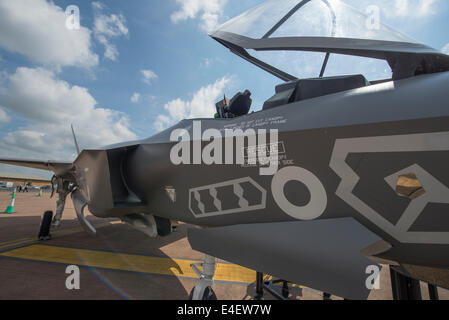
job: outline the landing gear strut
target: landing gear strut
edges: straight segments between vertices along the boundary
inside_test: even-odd
[[[190,300],[218,300],[212,288],[213,282],[214,282],[213,278],[215,273],[216,261],[215,257],[210,256],[206,255],[203,263],[193,264],[191,266],[194,271],[199,277],[199,281],[195,287],[192,290],[189,297]],[[202,267],[203,271],[197,268]]]
[[[65,180],[61,177],[54,176],[52,179],[52,197],[55,190],[55,186],[57,185],[56,193],[58,194],[57,206],[55,215],[52,222],[51,226],[54,230],[60,227],[62,216],[65,206],[67,196],[73,191],[73,184]]]
[[[429,284],[428,283],[428,287],[430,300],[439,300],[438,289],[435,285]]]
[[[278,279],[267,281],[263,281],[264,274],[260,272],[257,272],[256,279],[256,295],[254,296],[254,300],[263,300],[264,292],[265,289],[267,291],[276,298],[280,300],[287,300],[289,295],[289,291],[288,282],[284,280]],[[278,284],[276,283],[281,283],[283,284],[282,291],[282,296],[278,293],[272,288],[273,284]]]
[[[390,267],[391,282],[393,293],[393,300],[422,300],[421,292],[420,283],[419,281],[408,277],[396,271],[394,268]]]

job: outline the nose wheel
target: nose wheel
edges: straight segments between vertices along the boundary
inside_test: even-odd
[[[206,287],[203,294],[202,298],[198,300],[207,301],[213,300],[216,301],[217,299],[217,297],[215,293],[211,287]],[[196,288],[193,288],[190,293],[189,298],[189,300],[194,300],[193,297],[195,289]]]
[[[52,211],[48,211],[44,213],[44,214],[41,221],[39,233],[38,238],[41,241],[51,240],[50,230],[52,219],[53,213]]]

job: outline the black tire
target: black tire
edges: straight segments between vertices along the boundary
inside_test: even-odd
[[[45,212],[42,218],[41,225],[40,223],[40,228],[38,238],[40,240],[46,240],[50,239],[50,230],[53,214],[53,212],[52,211],[49,211]]]
[[[287,283],[285,282],[284,281],[282,291],[282,295],[284,298],[288,299],[289,295],[289,288]]]
[[[204,292],[203,296],[201,300],[206,301],[216,301],[217,299],[216,295],[212,288],[211,287],[207,287]],[[192,300],[193,298],[193,296],[194,288],[190,291],[189,300]]]

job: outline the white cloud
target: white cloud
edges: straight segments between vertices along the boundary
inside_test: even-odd
[[[8,78],[8,88],[3,88],[0,92],[3,102],[4,107],[27,118],[42,122],[65,121],[72,119],[74,116],[79,117],[85,117],[86,113],[93,109],[96,104],[95,100],[88,92],[86,88],[75,86],[71,87],[67,82],[58,80],[53,72],[42,68],[33,69],[21,67],[17,69],[15,73]]]
[[[373,5],[378,5],[382,12],[384,17],[388,19],[401,18],[422,18],[430,16],[438,12],[438,5],[442,0],[375,0],[377,1],[369,0],[350,0],[345,2],[356,7],[360,9],[364,12],[364,8]]]
[[[125,17],[121,14],[112,14],[108,15],[102,12],[106,10],[106,6],[99,2],[93,2],[92,4],[94,11],[94,35],[97,40],[105,47],[105,52],[104,56],[112,61],[116,61],[118,57],[119,53],[116,46],[110,42],[113,38],[117,38],[122,36],[126,36],[130,33],[126,25],[126,21]]]
[[[224,7],[228,0],[175,0],[180,7],[178,11],[174,12],[171,16],[171,21],[176,24],[177,23],[189,19],[196,19],[199,15],[201,21],[200,26],[202,30],[208,31],[212,31],[219,25],[219,20],[222,16]]]
[[[70,160],[74,150],[70,127],[71,122],[74,125],[80,145],[84,148],[93,148],[124,141],[136,139],[136,135],[129,129],[129,119],[125,114],[113,110],[96,107],[96,102],[86,88],[71,85],[64,81],[57,78],[53,72],[40,68],[33,69],[27,68],[18,68],[14,74],[10,75],[6,82],[6,87],[1,88],[0,95],[3,107],[27,120],[28,124],[6,134],[0,142],[0,155],[14,157],[20,156],[25,157],[50,158]]]
[[[171,101],[166,104],[163,108],[169,113],[159,115],[153,126],[158,130],[162,130],[170,126],[183,119],[200,118],[213,118],[215,111],[215,103],[222,98],[224,89],[229,86],[231,79],[227,77],[220,78],[214,83],[207,86],[203,87],[193,95],[192,101],[185,101],[179,98]]]
[[[147,69],[143,69],[145,70],[141,70],[141,72],[143,76],[143,82],[144,82],[150,85],[151,84],[151,80],[154,80],[158,78],[157,74],[151,70]]]
[[[65,11],[61,8],[53,3],[45,0],[0,0],[0,47],[12,52],[21,54],[33,61],[44,65],[60,67],[69,66],[91,67],[98,64],[98,57],[95,53],[91,51],[91,33],[89,29],[82,27],[78,30],[70,30],[66,28],[66,18]]]
[[[395,0],[395,5],[394,10],[391,11],[389,10],[390,15],[394,16],[396,15],[400,17],[421,17],[430,15],[436,13],[436,5],[440,0]]]
[[[1,107],[0,110],[0,124],[2,124],[10,122],[11,119],[7,114]]]
[[[137,103],[139,102],[141,98],[141,94],[139,93],[134,93],[131,98],[131,102],[133,103]]]
[[[443,46],[442,52],[449,55],[449,42],[444,48]]]
[[[203,58],[203,61],[200,66],[206,68],[210,67],[212,64],[212,62],[213,60],[209,58],[205,58],[204,60]]]

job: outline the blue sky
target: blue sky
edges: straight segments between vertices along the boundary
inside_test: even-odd
[[[74,124],[81,148],[92,148],[122,141],[145,138],[184,117],[208,116],[214,114],[214,103],[225,93],[229,96],[249,88],[253,94],[253,104],[256,110],[272,95],[279,80],[242,60],[207,36],[207,30],[248,9],[265,1],[258,0],[112,0],[94,1],[0,0],[0,156],[25,158],[73,160],[76,155],[71,138],[70,123]],[[381,9],[381,20],[390,26],[432,47],[449,52],[449,18],[449,1],[439,0],[349,0],[345,2],[364,12],[369,5],[378,5]],[[80,8],[81,30],[66,30],[64,11],[71,4]],[[34,172],[1,165],[0,172]],[[301,73],[308,75],[305,70],[297,69]]]

